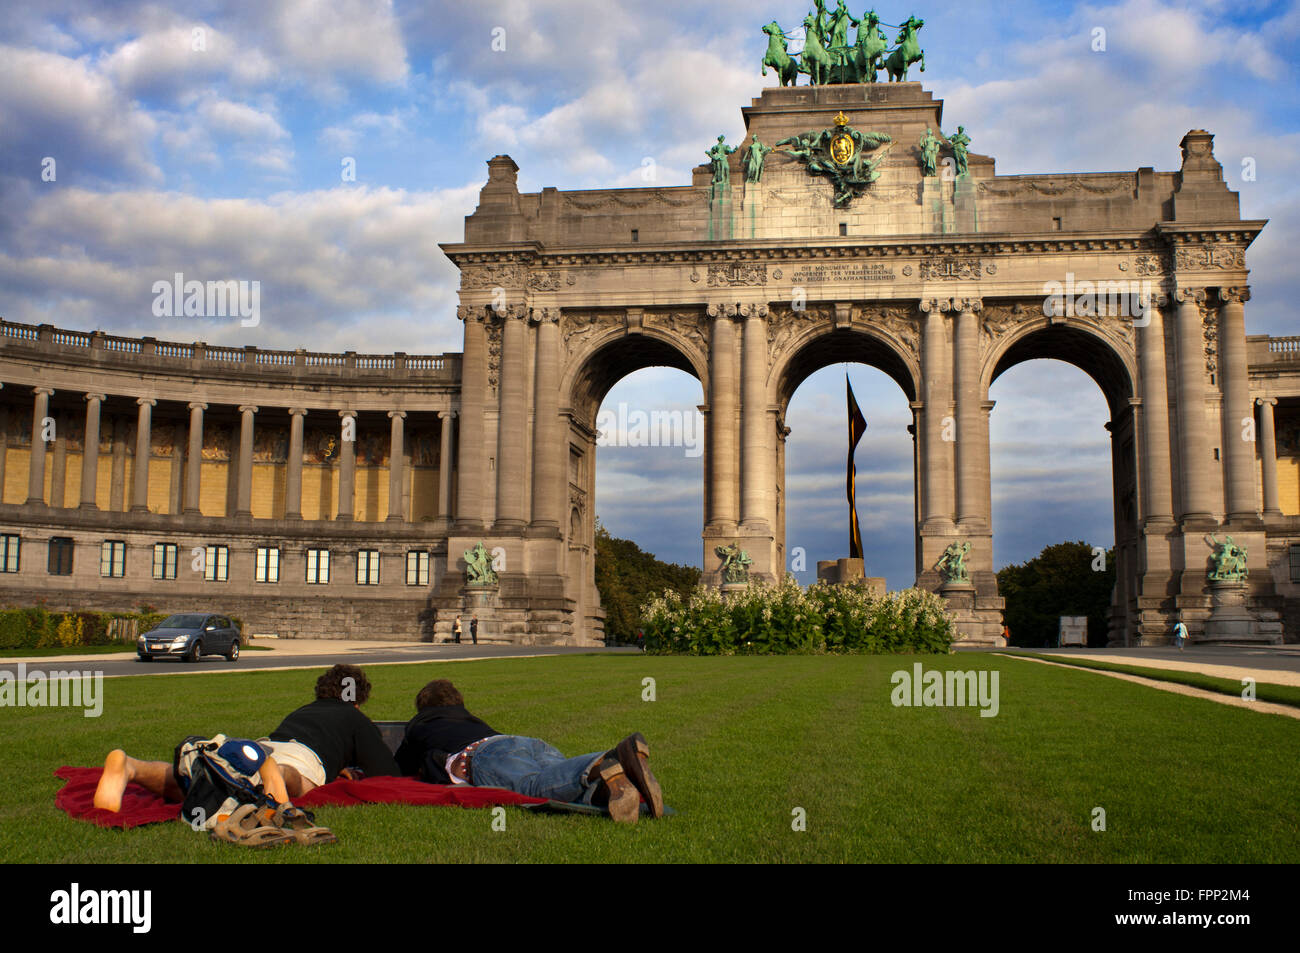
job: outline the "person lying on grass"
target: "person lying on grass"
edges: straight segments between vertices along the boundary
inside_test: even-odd
[[[430,783],[502,788],[529,796],[606,807],[615,822],[636,822],[642,797],[655,818],[664,816],[661,788],[648,766],[648,745],[640,732],[629,736],[611,750],[566,759],[557,749],[535,738],[501,734],[465,709],[462,695],[448,679],[431,680],[416,696],[417,713],[407,725],[404,739],[395,756],[404,775],[416,775]]]
[[[337,664],[320,676],[315,685],[315,701],[290,713],[270,735],[257,742],[269,754],[260,771],[265,791],[280,804],[340,777],[348,766],[357,766],[368,776],[395,776],[401,772],[377,728],[358,708],[369,698],[372,686],[359,666]],[[122,749],[109,752],[94,798],[94,807],[118,813],[127,784],[134,782],[170,801],[184,801],[171,762],[145,761],[129,757]]]

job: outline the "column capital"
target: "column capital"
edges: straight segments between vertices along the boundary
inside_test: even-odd
[[[355,418],[357,415],[357,410],[338,410],[338,416],[343,419]]]
[[[206,411],[208,404],[200,401],[189,402],[187,408],[192,411],[195,410]]]
[[[933,313],[943,313],[952,309],[953,304],[952,299],[946,298],[932,298],[928,299],[922,299],[919,303],[919,307],[921,311],[928,314]]]
[[[1176,301],[1180,304],[1186,304],[1190,302],[1200,305],[1205,303],[1207,296],[1205,288],[1189,287],[1180,287],[1175,290],[1174,295]]]
[[[529,309],[520,304],[508,304],[501,307],[496,307],[488,306],[492,317],[499,318],[504,322],[514,320],[518,320],[522,321],[528,317]]]
[[[292,416],[306,416],[309,411],[305,408],[289,408],[288,413]]]
[[[52,396],[56,392],[53,388],[42,386],[33,387],[33,394],[37,396],[43,395],[47,397]]]
[[[1234,287],[1219,287],[1219,298],[1223,304],[1235,303],[1239,304],[1244,303],[1250,300],[1250,288],[1247,286],[1238,286]]]
[[[1269,405],[1270,406],[1275,406],[1278,402],[1277,397],[1260,397],[1255,400],[1256,405],[1261,406]]]
[[[389,418],[406,418],[406,411],[400,410],[393,410],[386,413]]]
[[[481,322],[486,318],[485,310],[485,306],[461,305],[457,307],[456,313],[457,319],[467,323],[472,322]]]
[[[259,408],[255,405],[239,405],[238,410],[244,414],[254,414],[258,412]]]
[[[740,306],[740,312],[746,319],[755,320],[766,319],[769,313],[769,307],[767,303],[750,303]]]
[[[736,318],[740,313],[740,309],[738,303],[734,302],[727,302],[715,301],[708,304],[706,309],[708,316],[715,319],[726,318]]]
[[[961,313],[979,313],[982,309],[982,298],[976,297],[956,299],[953,300],[953,309]]]
[[[453,410],[442,410],[437,413],[441,420],[453,419],[457,416],[457,411]]]
[[[86,393],[83,399],[88,402],[93,401],[102,401],[106,399],[106,395],[99,393]]]
[[[531,308],[529,314],[530,323],[539,324],[558,323],[560,315],[560,309],[552,307],[543,307],[539,308]]]
[[[136,400],[138,406],[147,406],[151,407],[155,406],[157,402],[155,398],[141,397]]]

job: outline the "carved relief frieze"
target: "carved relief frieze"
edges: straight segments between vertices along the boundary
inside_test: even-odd
[[[767,278],[766,265],[760,263],[738,262],[708,265],[706,287],[726,287],[757,286],[766,284]]]
[[[559,270],[536,270],[529,273],[527,280],[527,287],[531,290],[541,292],[559,291],[561,284],[561,276]]]
[[[1175,252],[1175,261],[1178,270],[1229,270],[1245,268],[1245,251],[1243,247],[1226,244],[1208,244],[1190,245],[1178,248]]]
[[[920,264],[920,279],[925,280],[976,280],[980,278],[982,266],[980,258],[961,258],[953,256],[944,256],[936,258],[922,260]]]
[[[920,351],[920,337],[919,320],[913,309],[908,307],[877,305],[866,305],[854,309],[853,320],[886,331],[914,357],[919,359]]]
[[[772,305],[767,325],[768,347],[769,356],[774,359],[784,350],[791,340],[801,334],[810,326],[819,322],[832,323],[835,318],[834,306],[830,304],[810,304],[801,310],[785,304]]]
[[[461,289],[486,289],[498,287],[520,286],[524,281],[529,271],[523,264],[508,262],[464,266],[461,271]]]
[[[570,354],[576,353],[591,336],[600,331],[623,324],[625,318],[621,312],[567,312],[563,315],[562,326],[562,334],[566,352]]]
[[[643,317],[643,326],[660,330],[671,335],[686,339],[698,348],[701,353],[707,353],[707,334],[704,315],[698,312],[686,311],[665,311],[647,310]]]

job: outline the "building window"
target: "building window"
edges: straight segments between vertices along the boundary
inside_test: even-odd
[[[1289,567],[1290,581],[1294,583],[1300,583],[1300,545],[1291,545],[1289,548]]]
[[[54,537],[49,540],[48,559],[48,573],[55,575],[71,575],[73,570],[73,556],[74,544],[72,539],[68,537]]]
[[[158,543],[154,545],[153,566],[153,579],[158,580],[173,580],[177,578],[178,551],[178,544]]]
[[[19,561],[21,540],[19,535],[6,535],[0,536],[0,572],[11,573],[19,572]]]
[[[123,577],[125,573],[125,542],[118,540],[105,540],[101,546],[101,557],[100,572],[102,577]]]
[[[362,550],[357,552],[357,562],[356,581],[358,585],[378,585],[380,580],[380,555],[378,551],[372,550]]]
[[[326,549],[308,549],[306,553],[306,582],[310,584],[328,584],[330,576],[330,551]]]
[[[280,550],[276,548],[259,547],[256,551],[255,582],[262,583],[278,583],[280,572]]]
[[[228,569],[229,551],[227,546],[221,545],[208,545],[205,550],[204,573],[204,581],[228,582]]]
[[[406,585],[411,586],[427,586],[429,582],[429,558],[430,554],[426,551],[409,551],[406,555]]]

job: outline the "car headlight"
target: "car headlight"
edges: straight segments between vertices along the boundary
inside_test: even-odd
[[[179,637],[172,640],[171,645],[172,647],[176,647],[184,645],[188,641],[187,637]]]

